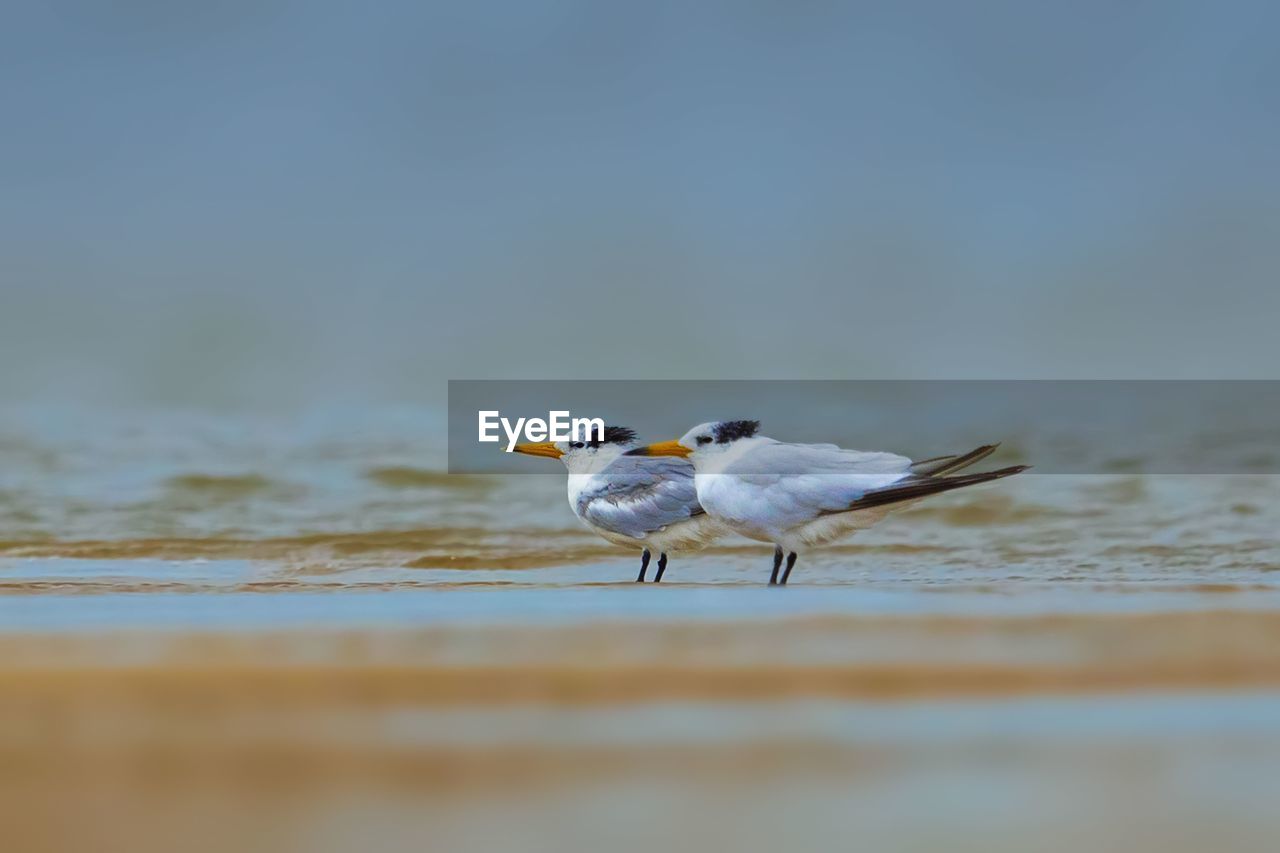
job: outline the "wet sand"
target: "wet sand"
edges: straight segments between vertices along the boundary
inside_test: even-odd
[[[630,622],[548,626],[424,628],[398,631],[182,632],[65,633],[58,635],[0,635],[0,689],[7,695],[74,704],[116,701],[143,706],[157,696],[192,704],[222,696],[282,708],[332,705],[375,708],[405,703],[426,708],[477,705],[500,707],[537,703],[589,706],[667,702],[747,702],[774,699],[888,700],[1147,691],[1280,688],[1280,612],[1237,610],[1178,613],[1011,616],[820,616],[766,621]]]
[[[1272,816],[1280,762],[1280,612],[1251,606],[1247,591],[1184,593],[1213,606],[1179,612],[823,614],[770,618],[603,619],[584,611],[510,625],[492,621],[393,628],[263,629],[254,618],[208,631],[57,626],[0,636],[0,815],[19,842],[44,849],[337,850],[362,845],[383,849],[534,849],[703,849],[829,849],[830,839],[852,835],[876,849],[1068,849],[1085,845],[1144,850],[1263,849],[1280,826]],[[596,591],[631,598],[699,592],[612,584]],[[495,587],[481,594],[522,596],[528,589]],[[102,595],[83,593],[65,598],[89,606]],[[176,597],[198,602],[218,596],[191,592]]]

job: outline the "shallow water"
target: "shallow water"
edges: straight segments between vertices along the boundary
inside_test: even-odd
[[[662,585],[634,585],[637,555],[596,540],[571,517],[557,464],[529,459],[544,475],[489,477],[444,475],[440,417],[405,409],[275,418],[198,415],[83,417],[50,410],[7,412],[0,424],[0,809],[18,840],[82,848],[106,839],[129,849],[313,849],[457,847],[496,849],[826,849],[844,837],[878,849],[971,849],[1269,849],[1280,763],[1280,477],[1027,474],[972,493],[945,496],[898,515],[849,543],[804,556],[788,589],[768,589],[769,548],[732,538],[704,554],[674,557]]]

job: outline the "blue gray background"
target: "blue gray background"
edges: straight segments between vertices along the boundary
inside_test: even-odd
[[[391,401],[443,406],[446,378],[1274,377],[1280,309],[1280,55],[1274,47],[1280,12],[1264,2],[1170,3],[497,2],[464,4],[389,2],[67,3],[7,3],[0,33],[0,393],[9,401],[51,397],[127,405],[272,408],[317,402]]]

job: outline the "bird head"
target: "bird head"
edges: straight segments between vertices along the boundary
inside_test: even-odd
[[[658,443],[630,450],[628,455],[691,457],[695,460],[726,452],[739,442],[755,437],[760,423],[754,420],[733,420],[703,423],[693,428],[677,440]]]
[[[586,468],[605,457],[613,458],[635,446],[636,440],[634,431],[626,427],[606,426],[602,436],[568,441],[523,443],[514,446],[513,451],[519,453],[560,459],[571,470]]]

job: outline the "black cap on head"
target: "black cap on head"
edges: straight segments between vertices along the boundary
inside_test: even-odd
[[[759,420],[735,420],[733,421],[725,421],[717,423],[713,430],[716,443],[725,444],[743,438],[753,437],[759,429]]]
[[[636,433],[629,428],[616,426],[605,426],[603,434],[603,440],[593,439],[587,443],[589,447],[597,448],[604,444],[628,444],[633,443],[636,439]],[[594,435],[594,431],[590,434]]]

